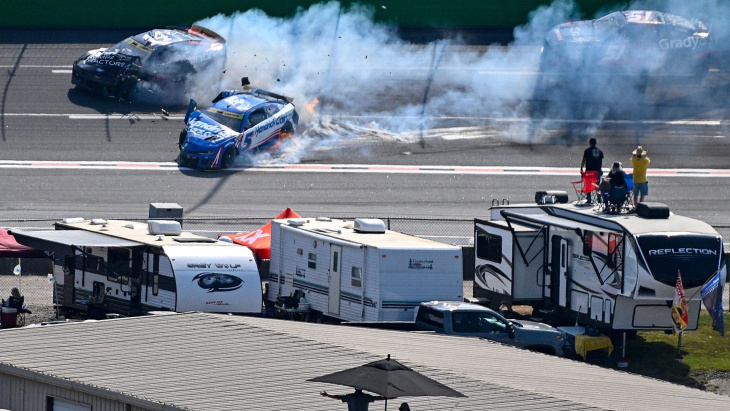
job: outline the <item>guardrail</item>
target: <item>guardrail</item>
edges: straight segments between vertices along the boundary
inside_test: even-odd
[[[136,0],[122,1],[75,0],[66,2],[54,0],[5,0],[3,4],[3,11],[0,15],[0,28],[107,28],[134,27],[162,27],[171,25],[190,26],[193,22],[220,14],[229,15],[238,11],[243,12],[257,7],[271,17],[291,17],[300,9],[306,9],[322,1],[306,0],[302,1],[282,0],[274,2],[266,2],[247,0],[188,1],[180,0],[158,0],[153,2]],[[363,0],[357,1],[343,0],[339,2],[346,10],[356,4],[370,9],[376,22],[402,27],[502,28],[519,26],[527,22],[531,11],[550,4],[552,0],[454,0],[450,1],[436,0],[403,1],[399,0]],[[625,3],[618,0],[574,0],[577,8],[584,16],[593,16],[597,11]]]

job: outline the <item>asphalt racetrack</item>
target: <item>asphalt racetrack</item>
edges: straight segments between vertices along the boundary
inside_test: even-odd
[[[279,154],[238,161],[234,169],[213,173],[178,168],[174,163],[185,106],[163,102],[141,104],[108,100],[74,89],[70,81],[71,63],[86,50],[111,44],[134,32],[28,32],[6,32],[0,39],[0,220],[75,217],[125,218],[146,216],[150,202],[175,202],[184,207],[186,217],[228,216],[269,218],[288,206],[305,216],[453,217],[457,218],[485,217],[491,202],[506,199],[513,203],[532,201],[536,190],[552,189],[565,190],[575,199],[571,181],[578,179],[578,168],[588,137],[595,136],[606,155],[604,167],[616,160],[628,167],[632,150],[641,144],[651,157],[650,200],[668,204],[672,211],[715,224],[730,224],[729,188],[730,178],[730,73],[725,65],[714,65],[701,86],[649,83],[643,98],[622,102],[620,109],[605,109],[595,101],[552,101],[550,105],[584,107],[594,105],[602,114],[597,117],[534,114],[532,99],[506,94],[496,86],[533,83],[537,75],[533,67],[539,47],[400,45],[425,59],[366,68],[359,64],[331,66],[326,69],[333,85],[370,69],[368,81],[349,97],[353,104],[327,97],[340,92],[331,86],[319,95],[301,93],[294,102],[304,115],[300,125],[301,143],[283,147]],[[473,55],[503,54],[501,64],[473,63]],[[257,69],[235,67],[228,76],[257,78]],[[282,82],[262,85],[273,91],[287,87]],[[305,106],[316,98],[321,102],[309,113]],[[454,101],[441,107],[434,102],[449,98]]]

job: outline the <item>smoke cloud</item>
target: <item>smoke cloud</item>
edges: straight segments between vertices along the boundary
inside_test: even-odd
[[[220,90],[240,87],[240,77],[248,76],[252,85],[292,97],[300,115],[300,137],[283,145],[277,161],[267,154],[253,159],[253,163],[276,161],[298,162],[307,150],[330,148],[348,139],[367,138],[417,140],[441,132],[433,130],[454,124],[461,127],[484,125],[488,118],[531,118],[507,130],[503,137],[517,141],[536,141],[549,134],[554,119],[575,118],[592,120],[591,124],[581,123],[579,134],[588,135],[608,116],[651,116],[654,109],[649,90],[664,84],[638,85],[621,78],[606,78],[603,85],[577,71],[570,74],[571,84],[550,88],[540,82],[540,47],[549,29],[565,21],[598,17],[581,15],[571,0],[559,0],[531,12],[529,24],[515,29],[513,42],[506,46],[482,48],[465,45],[459,38],[444,39],[425,44],[411,44],[400,39],[393,27],[373,23],[374,10],[365,6],[354,5],[346,8],[335,2],[317,4],[288,18],[271,17],[256,9],[208,18],[195,23],[216,31],[228,40],[224,72],[199,73],[192,83],[206,86],[192,91],[201,106]],[[710,22],[714,16],[730,16],[730,7],[722,0],[710,0],[699,2],[646,0],[632,3],[630,9],[656,9]],[[716,24],[712,32],[717,42],[728,37],[728,25]],[[599,16],[614,10],[600,11]]]

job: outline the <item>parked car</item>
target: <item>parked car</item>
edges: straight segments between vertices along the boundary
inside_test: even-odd
[[[201,169],[224,169],[232,166],[237,155],[267,149],[290,137],[295,133],[299,118],[291,98],[286,97],[266,90],[250,88],[248,78],[244,77],[242,81],[243,89],[223,91],[213,101],[213,105],[202,111],[198,109],[195,101],[191,99],[185,118],[185,127],[180,134],[179,141],[180,152],[177,161],[180,166]]]
[[[147,81],[164,88],[174,86],[176,90],[183,89],[188,76],[217,64],[221,67],[223,62],[225,39],[213,31],[194,24],[191,28],[178,28],[154,29],[129,37],[110,47],[91,50],[85,53],[73,63],[72,74],[72,83],[80,88],[106,96],[121,99],[128,99],[139,81]]]
[[[477,304],[455,301],[432,301],[420,303],[415,316],[415,322],[418,329],[433,331],[446,334],[484,338],[490,340],[531,350],[559,356],[563,356],[566,340],[565,334],[556,328],[539,322],[508,319],[491,309]]]

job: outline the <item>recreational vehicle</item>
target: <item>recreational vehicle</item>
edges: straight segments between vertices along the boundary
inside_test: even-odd
[[[46,252],[54,258],[53,274],[56,304],[68,315],[84,313],[94,318],[101,318],[109,314],[137,315],[152,311],[190,311],[261,314],[262,304],[262,286],[252,252],[247,248],[182,231],[178,221],[151,220],[147,223],[113,220],[89,220],[74,218],[55,223],[55,230],[37,231],[11,231],[18,242]]]
[[[554,325],[581,323],[595,326],[607,331],[672,330],[674,325],[671,312],[679,275],[689,304],[689,322],[685,330],[697,330],[701,302],[699,291],[703,284],[720,270],[725,279],[722,237],[709,225],[701,221],[673,214],[666,205],[655,203],[640,203],[636,214],[606,214],[594,209],[568,204],[510,205],[491,207],[489,219],[474,219],[475,266],[474,297],[483,299],[491,306],[531,305],[535,316],[553,320]]]
[[[298,296],[298,300],[306,301],[305,312],[315,320],[323,316],[343,321],[359,322],[390,321],[412,321],[416,308],[421,302],[435,300],[463,300],[463,270],[461,248],[388,230],[382,220],[372,219],[338,220],[326,218],[300,219],[276,219],[272,221],[270,270],[267,299],[281,308],[291,296]],[[298,309],[304,309],[300,303]]]

